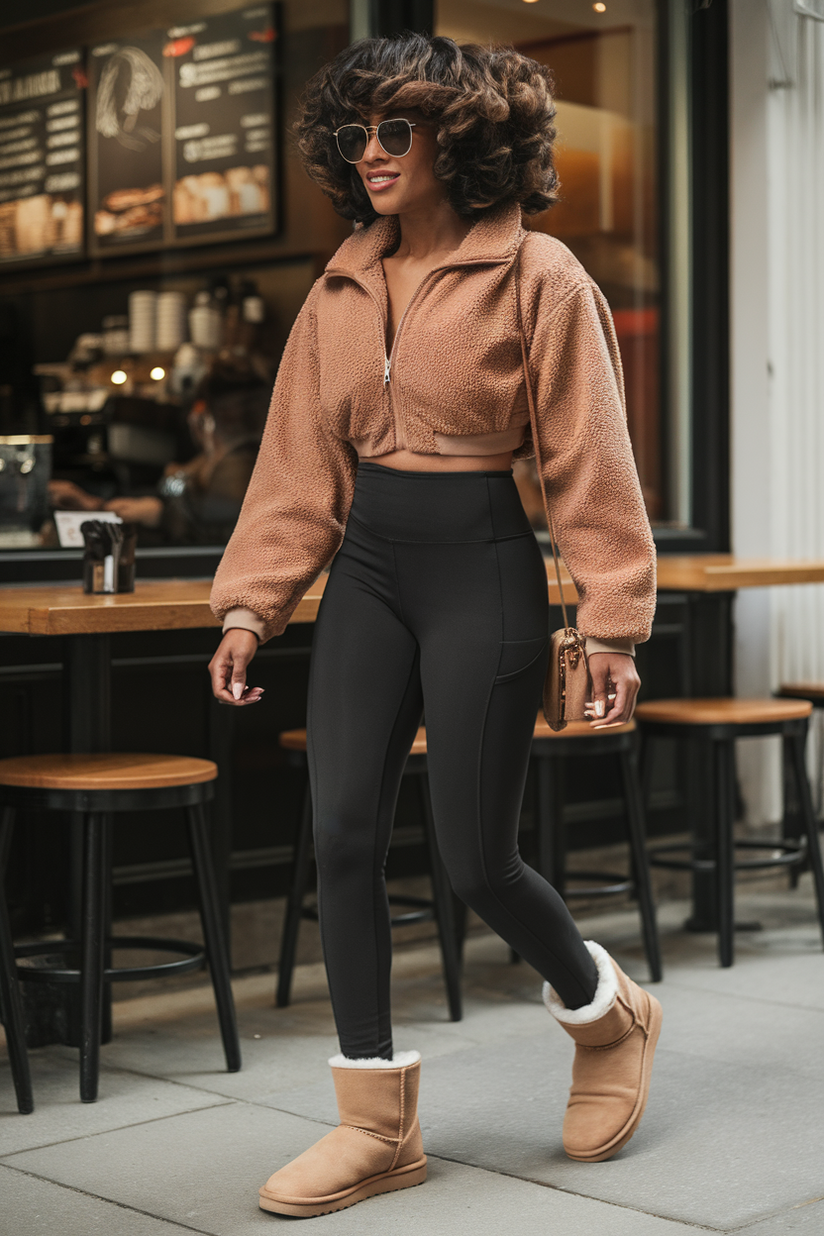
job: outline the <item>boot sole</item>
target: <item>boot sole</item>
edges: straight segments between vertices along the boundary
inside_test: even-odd
[[[645,1051],[639,1095],[635,1107],[625,1128],[605,1146],[588,1153],[573,1153],[565,1149],[567,1156],[574,1161],[589,1162],[604,1161],[612,1157],[626,1145],[635,1133],[643,1115],[648,1098],[654,1052],[660,1035],[663,1013],[660,1003],[652,994],[646,993],[650,1002],[650,1028]]]
[[[269,1195],[261,1187],[259,1207],[269,1212],[297,1217],[315,1217],[345,1209],[374,1195],[402,1189],[422,1184],[426,1180],[427,1162],[425,1157],[418,1162],[371,1178],[356,1185],[352,1189],[325,1199],[305,1203],[281,1201]]]

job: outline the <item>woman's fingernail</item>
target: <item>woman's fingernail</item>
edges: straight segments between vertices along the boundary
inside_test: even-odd
[[[595,703],[595,711],[597,716],[601,717],[605,715],[605,706],[604,701],[599,699]]]
[[[243,684],[240,682],[232,682],[232,693],[235,700],[240,700],[243,693]]]

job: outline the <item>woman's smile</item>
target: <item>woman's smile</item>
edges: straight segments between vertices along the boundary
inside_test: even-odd
[[[382,190],[394,183],[399,179],[400,173],[382,171],[367,173],[366,180],[367,187],[374,191]]]

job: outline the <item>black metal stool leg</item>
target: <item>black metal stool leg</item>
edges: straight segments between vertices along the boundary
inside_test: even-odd
[[[463,961],[463,951],[466,936],[468,909],[465,903],[452,892],[451,897],[451,903],[455,930],[456,952],[460,966]]]
[[[189,834],[196,877],[202,927],[217,1008],[228,1072],[235,1072],[241,1068],[241,1055],[231,983],[228,953],[221,920],[221,902],[213,865],[208,826],[203,806],[198,804],[188,808]]]
[[[2,886],[5,865],[3,850],[7,833],[10,837],[13,816],[12,809],[8,808],[4,812],[2,830],[0,837],[0,1009],[5,1027],[8,1052],[18,1108],[20,1114],[30,1114],[34,1108],[32,1087],[26,1043],[23,1009],[17,978],[13,941],[4,890]]]
[[[418,777],[421,807],[428,852],[436,922],[439,936],[450,1017],[452,1021],[462,1020],[462,1002],[460,964],[453,913],[453,898],[451,885],[438,848],[429,792],[427,776],[425,770]]]
[[[733,746],[731,741],[723,740],[714,743],[715,802],[715,855],[719,958],[722,966],[729,967],[734,963],[734,840],[735,787]]]
[[[799,842],[806,832],[803,808],[798,788],[794,757],[794,737],[785,733],[782,738],[782,770],[784,818],[782,824],[782,837]],[[808,865],[809,854],[789,868],[790,885],[793,889],[797,887],[801,875]]]
[[[824,872],[817,821],[815,817],[805,763],[805,732],[791,739],[791,757],[802,818],[806,831],[808,846],[808,856],[812,870],[816,896],[819,921],[824,939]]]
[[[14,808],[5,807],[0,818],[0,879],[4,875],[8,865],[14,824]]]
[[[114,823],[113,815],[105,815],[101,843],[101,873],[103,896],[104,974],[113,964],[113,955],[110,940],[113,933],[113,857]],[[104,977],[100,1038],[101,1046],[111,1042],[113,1029],[111,982],[107,984]]]
[[[304,898],[308,879],[310,846],[312,838],[312,805],[309,781],[307,776],[294,854],[293,876],[283,927],[276,994],[276,1006],[283,1008],[289,1006],[292,979]]]
[[[660,982],[662,977],[660,947],[645,838],[645,830],[637,761],[637,749],[628,749],[620,752],[619,756],[626,808],[626,814],[636,893],[638,898],[646,954],[652,982]]]
[[[82,918],[81,930],[80,1027],[80,1097],[83,1102],[96,1102],[98,1091],[99,1067],[102,1018],[105,935],[105,900],[103,873],[105,854],[105,836],[108,825],[107,817],[100,813],[89,813],[84,820]]]

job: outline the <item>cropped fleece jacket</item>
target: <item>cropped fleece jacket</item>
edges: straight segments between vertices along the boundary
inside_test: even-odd
[[[401,448],[425,455],[456,453],[455,438],[468,435],[466,454],[472,453],[472,435],[496,435],[525,424],[525,438],[513,458],[532,457],[536,438],[560,552],[578,590],[577,628],[594,640],[640,642],[649,637],[655,605],[655,552],[627,430],[621,362],[611,315],[603,295],[573,254],[557,239],[522,228],[520,208],[515,203],[491,211],[474,224],[460,246],[422,280],[402,317],[390,355],[386,354],[388,307],[382,259],[398,242],[398,218],[382,217],[348,236],[313,287],[292,329],[281,362],[259,455],[235,530],[215,576],[211,608],[227,625],[251,627],[263,641],[282,632],[305,590],[334,556],[343,540],[359,455],[375,456]],[[516,302],[516,279],[520,280],[520,302],[535,401],[534,424],[529,416]]]

